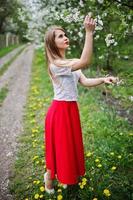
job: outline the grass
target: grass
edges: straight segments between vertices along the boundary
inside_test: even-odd
[[[16,48],[20,46],[20,44],[15,44],[17,45],[12,45],[8,47],[5,47],[0,49],[0,58],[1,58],[6,55],[6,54],[10,52]]]
[[[8,88],[6,87],[4,87],[0,89],[0,107],[1,107],[3,102],[6,97],[8,92]]]
[[[46,66],[42,51],[36,51],[34,60],[33,62],[32,75],[27,103],[25,108],[24,123],[24,132],[22,136],[18,138],[20,146],[15,164],[13,168],[13,172],[10,178],[10,188],[15,200],[27,200],[40,199],[51,200],[55,199],[74,200],[104,200],[108,199],[113,200],[129,200],[131,199],[132,161],[131,147],[132,147],[131,139],[133,135],[132,131],[132,127],[125,118],[118,116],[115,109],[110,105],[105,104],[101,90],[108,89],[114,94],[119,92],[118,88],[108,88],[108,86],[101,86],[94,88],[84,88],[79,85],[79,105],[85,152],[86,174],[81,180],[78,185],[68,187],[66,191],[55,181],[56,194],[49,196],[44,190],[43,175],[46,169],[44,155],[45,146],[44,145],[44,118],[53,96],[52,85],[47,73]],[[97,74],[92,70],[85,70],[85,74],[89,76],[94,76]]]
[[[10,59],[12,60],[10,60],[1,67],[3,68],[0,68],[0,75],[1,77],[11,64],[18,56],[25,48],[25,45],[23,48],[19,50],[15,56]]]

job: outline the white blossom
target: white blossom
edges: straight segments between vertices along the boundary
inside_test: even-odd
[[[103,4],[104,0],[96,0],[99,2],[97,3]]]
[[[96,40],[100,38],[99,34],[98,36],[97,34],[95,37]]]
[[[132,103],[133,101],[133,96],[130,96],[129,99]]]
[[[99,57],[100,60],[104,59],[104,55],[102,55],[100,56]]]
[[[105,39],[105,41],[108,48],[111,44],[113,44],[117,45],[118,44],[114,42],[116,42],[113,35],[111,33],[107,35]]]
[[[95,30],[102,30],[103,28],[103,22],[100,16],[98,15],[95,20],[96,24],[96,26]]]
[[[127,56],[124,56],[124,59],[128,60],[129,56],[125,55]]]

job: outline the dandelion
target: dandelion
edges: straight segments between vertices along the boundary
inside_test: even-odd
[[[83,189],[84,187],[83,183],[82,185],[81,183],[80,188]]]
[[[93,198],[93,200],[98,200],[98,198]]]
[[[34,160],[40,157],[38,156],[34,156],[33,159]]]
[[[113,156],[114,156],[114,152],[110,152],[110,155]]]
[[[118,159],[121,159],[123,157],[120,155],[118,155]]]
[[[99,159],[95,159],[96,164],[97,162],[101,162],[100,161]]]
[[[45,189],[42,185],[40,188],[41,193],[42,191],[43,193]]]
[[[37,199],[39,199],[39,194],[35,194],[34,198]]]
[[[101,168],[103,166],[100,164],[98,164],[97,167]]]
[[[86,178],[82,178],[82,181],[85,182],[88,180]]]
[[[28,198],[24,199],[27,200],[28,200]]]
[[[91,157],[92,153],[90,152],[89,151],[86,155],[87,157]]]
[[[116,170],[116,166],[113,166],[111,169],[112,171]]]
[[[60,189],[58,189],[57,192],[62,192],[62,190]]]
[[[41,195],[38,197],[42,198],[45,196]]]
[[[44,164],[44,160],[42,160],[41,163]]]
[[[35,181],[37,180],[33,181],[33,184],[36,184],[37,181]]]
[[[109,190],[108,189],[104,189],[103,194],[107,197],[109,197],[111,194]]]
[[[41,183],[40,182],[39,179],[36,183],[37,184]]]
[[[62,200],[63,198],[63,196],[61,194],[57,196],[57,200]]]

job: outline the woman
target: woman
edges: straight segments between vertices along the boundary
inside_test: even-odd
[[[53,85],[54,91],[54,98],[47,112],[45,120],[45,139],[46,147],[45,151],[47,172],[44,174],[45,190],[49,193],[54,193],[53,181],[56,177],[65,189],[67,185],[78,184],[78,178],[85,174],[84,147],[83,148],[82,132],[81,128],[79,112],[77,102],[78,94],[77,87],[77,83],[80,82],[84,86],[88,87],[95,86],[99,85],[103,83],[116,83],[116,77],[96,78],[88,78],[82,73],[81,69],[89,65],[91,61],[93,45],[93,34],[95,27],[95,22],[90,16],[86,16],[84,21],[84,25],[86,34],[84,47],[80,59],[66,59],[65,56],[66,49],[69,47],[69,40],[65,33],[64,29],[60,27],[53,27],[48,30],[45,36],[45,44],[46,56],[48,64],[48,71]]]

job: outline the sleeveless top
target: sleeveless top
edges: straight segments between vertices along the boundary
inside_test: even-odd
[[[80,72],[81,70],[72,71],[72,68],[70,67],[63,67],[57,66],[53,64],[50,64],[50,72],[51,70],[53,77],[54,75],[54,80],[50,75],[50,77],[52,81],[54,92],[54,100],[58,100],[73,101],[77,101],[78,97],[78,91],[77,86],[80,76]]]

